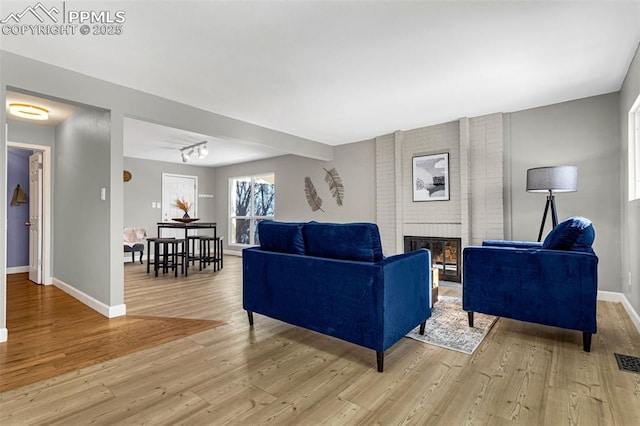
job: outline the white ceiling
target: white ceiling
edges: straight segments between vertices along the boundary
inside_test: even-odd
[[[73,105],[53,100],[31,95],[8,90],[6,94],[6,113],[8,118],[18,121],[34,123],[34,121],[29,119],[23,118],[10,114],[9,109],[10,104],[16,103],[31,104],[47,109],[49,112],[49,120],[37,121],[35,123],[51,127],[55,127],[75,112],[77,108]]]
[[[117,36],[1,36],[2,49],[241,120],[327,144],[334,145],[363,140],[389,133],[481,114],[515,111],[619,90],[640,38],[640,1],[449,1],[445,2],[339,1],[256,1],[250,2],[186,1],[101,2],[77,3],[94,10],[125,10],[124,34]],[[1,2],[0,18],[25,6],[24,2]],[[137,131],[136,141],[143,141],[142,124],[128,121],[126,132]],[[206,135],[170,135],[177,141],[204,140]],[[127,146],[132,156],[142,155],[145,148]],[[154,124],[145,130],[151,134],[159,130]]]
[[[147,159],[159,161],[182,163],[179,149],[194,145],[204,141],[207,141],[208,155],[203,159],[193,158],[189,160],[188,165],[206,166],[215,167],[273,157],[282,155],[286,153],[261,145],[254,145],[241,141],[226,140],[222,139],[129,118],[124,118],[124,156],[129,157]]]

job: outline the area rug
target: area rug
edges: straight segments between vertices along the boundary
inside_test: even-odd
[[[462,310],[462,301],[460,297],[440,296],[432,309],[432,316],[427,320],[424,335],[419,335],[419,326],[405,336],[419,341],[468,354],[472,354],[482,341],[496,321],[498,317],[478,313],[474,313],[474,327],[468,327],[468,313]]]

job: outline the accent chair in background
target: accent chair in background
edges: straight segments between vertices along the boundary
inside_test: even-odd
[[[485,241],[481,247],[468,247],[464,249],[463,309],[468,312],[469,326],[473,327],[473,313],[477,312],[534,323],[581,331],[583,335],[583,350],[590,352],[592,334],[596,332],[597,269],[598,259],[591,247],[596,236],[590,220],[580,217],[572,217],[560,223],[552,230],[543,243],[506,241]]]
[[[124,228],[123,232],[124,246],[124,251],[125,253],[129,252],[132,253],[132,262],[135,263],[135,253],[138,252],[140,253],[140,261],[141,265],[143,262],[142,258],[145,246],[144,242],[147,235],[145,228]]]

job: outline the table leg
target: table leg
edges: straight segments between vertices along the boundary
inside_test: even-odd
[[[147,240],[147,273],[151,272],[150,271],[150,260],[151,256],[150,247],[150,240]]]

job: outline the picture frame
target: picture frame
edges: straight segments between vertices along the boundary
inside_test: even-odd
[[[433,201],[448,201],[450,197],[449,166],[449,152],[435,154],[418,156],[412,157],[412,190],[414,202]]]

